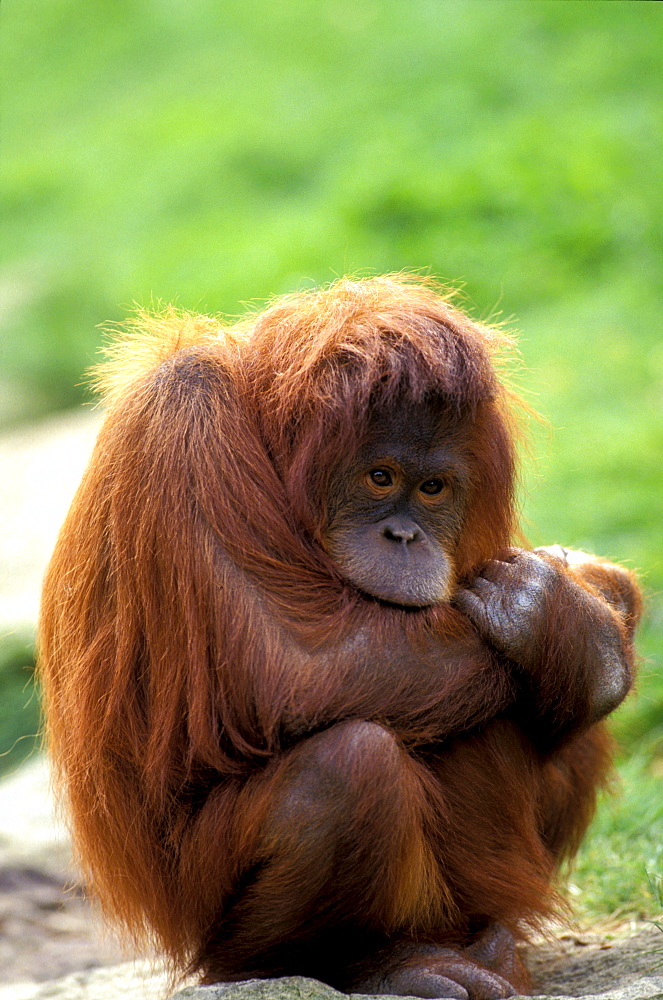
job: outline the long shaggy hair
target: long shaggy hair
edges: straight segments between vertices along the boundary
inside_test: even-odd
[[[379,629],[387,621],[412,630],[416,615],[371,604],[340,577],[323,544],[329,478],[356,450],[374,414],[410,403],[427,402],[462,425],[472,473],[469,510],[456,555],[457,573],[465,578],[511,543],[514,526],[514,400],[495,370],[510,344],[503,334],[470,321],[426,280],[398,276],[339,282],[324,290],[291,295],[229,327],[216,319],[173,311],[137,315],[117,337],[95,379],[109,410],[91,461],[59,538],[45,584],[40,633],[40,652],[50,747],[67,795],[79,858],[106,911],[138,937],[153,934],[180,967],[196,956],[242,874],[243,843],[260,823],[260,809],[246,804],[241,835],[235,822],[234,804],[248,774],[264,768],[284,748],[284,718],[292,698],[295,646],[328,643],[363,616]],[[520,889],[516,870],[495,875],[505,898],[521,892],[520,909],[544,910],[550,903],[546,851],[537,846],[543,874]],[[523,752],[491,748],[498,768],[520,802],[534,778],[512,775]],[[453,637],[468,631],[461,616],[447,605],[417,618]],[[355,703],[329,708],[338,717],[371,717],[370,691],[357,691]],[[406,721],[413,697],[405,677],[392,696]],[[570,841],[586,820],[584,805],[563,827],[559,842]],[[334,678],[320,677],[310,681],[320,689],[334,707]],[[602,771],[601,750],[590,750],[592,776]],[[449,691],[430,693],[436,705]],[[312,731],[325,722],[312,717]]]

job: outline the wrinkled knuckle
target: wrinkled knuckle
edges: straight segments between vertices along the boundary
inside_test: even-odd
[[[550,563],[544,558],[533,552],[526,552],[519,560],[517,564],[518,572],[518,576],[522,585],[529,586],[534,586],[538,581],[548,579],[557,574],[557,567]]]
[[[476,592],[466,589],[461,589],[454,595],[454,603],[461,612],[470,615],[479,611],[483,608],[483,602]]]
[[[537,557],[536,564],[532,564],[533,585],[546,589],[554,585],[560,578],[564,574],[560,564],[555,562],[551,562],[541,557]]]
[[[486,580],[486,574],[499,576],[504,573],[505,569],[504,565],[499,560],[489,560],[483,567],[481,574],[478,579]]]
[[[614,710],[623,700],[630,689],[630,674],[620,650],[605,647],[602,651],[602,658],[601,669],[596,680],[593,698],[593,703],[595,718],[602,718]]]
[[[514,614],[519,617],[530,616],[543,601],[547,592],[544,579],[543,581],[540,576],[535,576],[527,581],[526,586],[522,586],[514,593],[513,608]]]

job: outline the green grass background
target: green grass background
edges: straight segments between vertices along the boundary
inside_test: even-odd
[[[583,915],[653,914],[661,905],[650,885],[663,874],[663,599],[662,465],[663,445],[663,343],[661,321],[663,7],[657,3],[556,0],[290,0],[282,5],[260,0],[86,0],[5,0],[0,11],[0,70],[3,88],[0,421],[7,425],[81,402],[81,374],[95,359],[101,321],[121,319],[133,301],[171,300],[191,309],[239,313],[244,303],[340,276],[414,267],[463,287],[466,306],[479,318],[499,317],[520,333],[520,384],[549,425],[531,427],[533,460],[526,463],[522,501],[526,530],[534,543],[560,541],[626,562],[642,572],[649,606],[639,645],[644,659],[639,694],[618,712],[613,724],[622,748],[622,795],[605,800],[574,874]],[[36,701],[25,685],[27,650],[14,643],[6,647],[0,681],[0,738],[5,748],[34,727]]]

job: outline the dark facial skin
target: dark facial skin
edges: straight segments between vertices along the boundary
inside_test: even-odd
[[[376,419],[364,445],[351,465],[339,471],[332,483],[332,514],[326,540],[328,550],[346,578],[364,593],[394,604],[410,607],[427,607],[448,599],[454,585],[453,553],[462,526],[468,483],[467,464],[452,425],[422,407],[407,409],[382,420]]]

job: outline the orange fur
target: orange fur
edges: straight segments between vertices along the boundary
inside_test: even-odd
[[[155,937],[178,968],[196,968],[208,980],[293,971],[319,975],[344,986],[352,977],[333,950],[365,931],[367,946],[404,933],[465,943],[490,919],[516,928],[549,912],[556,899],[551,880],[560,857],[578,845],[609,762],[601,727],[589,729],[544,760],[508,713],[516,698],[514,678],[450,604],[412,614],[370,603],[341,578],[322,545],[328,477],[346,455],[354,453],[372,411],[404,394],[415,403],[435,395],[459,421],[473,472],[471,505],[455,557],[459,577],[467,577],[510,544],[514,530],[514,398],[496,374],[509,339],[469,320],[428,282],[399,276],[339,282],[329,289],[287,297],[232,326],[170,310],[138,316],[116,342],[96,378],[110,409],[96,449],[61,534],[45,584],[39,647],[50,745],[70,806],[76,845],[86,875],[109,915],[137,937]],[[562,707],[584,697],[587,680],[556,674],[574,626],[556,619],[546,682]],[[374,650],[421,649],[431,669],[383,674],[356,649],[357,636],[368,636]],[[340,791],[329,800],[300,777],[313,767]],[[343,870],[334,869],[331,841],[338,831],[351,848]],[[449,670],[441,676],[430,648],[443,646]],[[633,589],[608,575],[587,587]],[[298,798],[286,822],[281,820],[295,788]]]

